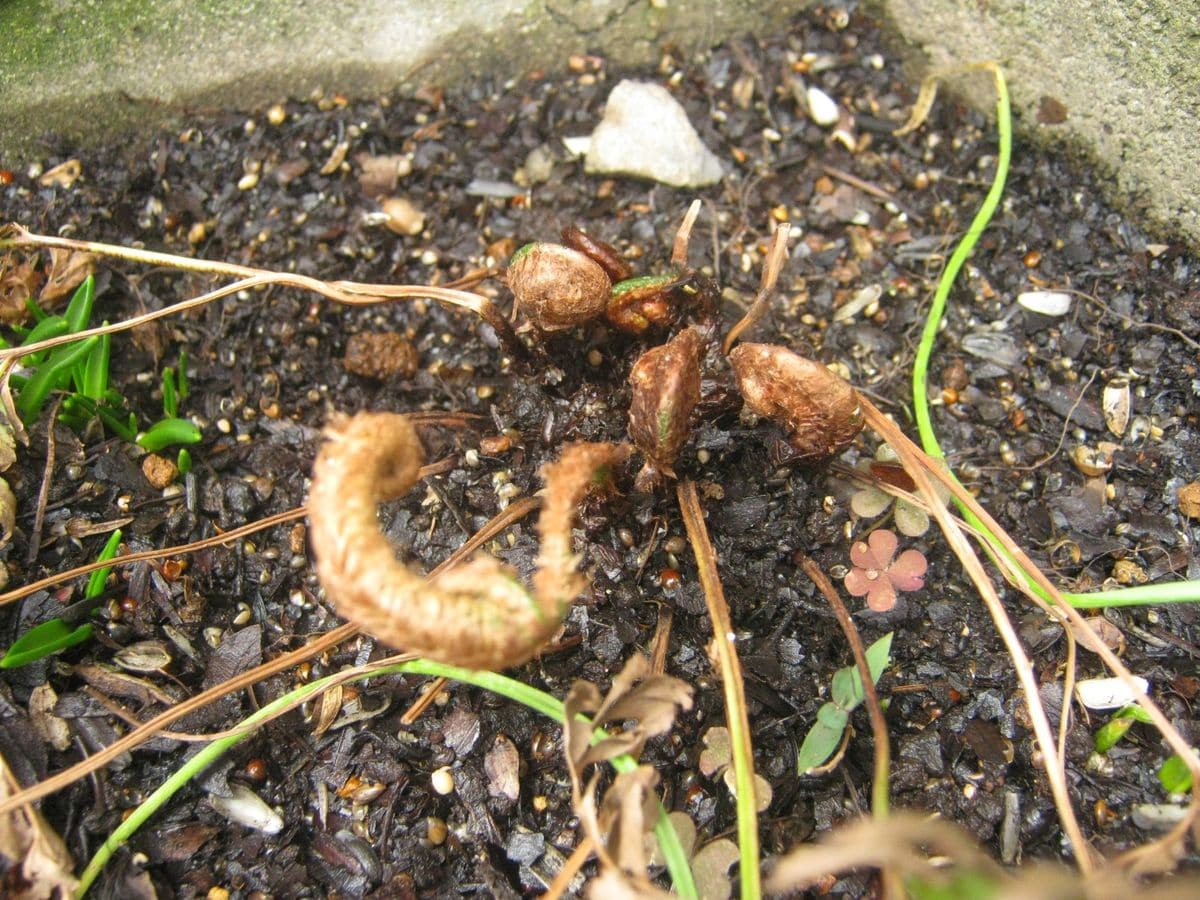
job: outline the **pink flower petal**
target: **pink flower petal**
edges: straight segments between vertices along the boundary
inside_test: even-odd
[[[867,594],[867,604],[870,609],[876,612],[887,612],[895,607],[897,599],[897,593],[890,580],[886,576],[873,582],[871,589]]]
[[[845,577],[843,581],[844,586],[849,593],[853,596],[862,596],[867,594],[878,581],[878,579],[869,579],[866,575],[864,569],[856,567],[850,570]]]
[[[924,556],[919,551],[911,549],[903,552],[888,569],[886,575],[896,589],[908,592],[919,590],[924,586],[924,576],[927,570],[927,562]]]
[[[866,542],[861,541],[857,541],[852,544],[850,554],[850,558],[853,564],[861,569],[875,570],[884,568],[876,558],[870,547]]]
[[[898,546],[898,539],[895,533],[887,529],[877,529],[869,534],[867,539],[871,550],[880,568],[888,568]]]

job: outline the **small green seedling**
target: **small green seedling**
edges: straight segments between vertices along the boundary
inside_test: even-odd
[[[797,762],[798,773],[803,774],[824,764],[836,750],[841,741],[849,720],[849,714],[863,702],[866,694],[856,665],[851,665],[837,671],[832,679],[831,700],[818,709],[817,720],[808,733],[798,753]],[[871,645],[865,653],[873,684],[877,683],[888,664],[893,633],[889,632]]]
[[[149,452],[156,452],[170,446],[182,444],[193,444],[199,442],[202,437],[201,431],[191,420],[182,418],[165,418],[155,423],[148,429],[137,436],[136,443]]]
[[[1098,729],[1094,736],[1094,745],[1097,752],[1106,753],[1119,742],[1136,721],[1151,725],[1152,719],[1139,705],[1129,705],[1116,711],[1110,720]],[[1192,777],[1188,766],[1178,754],[1174,754],[1165,761],[1157,772],[1158,779],[1168,793],[1179,794],[1188,793],[1192,786]]]
[[[112,433],[153,453],[170,446],[193,444],[202,440],[201,431],[193,422],[179,416],[179,403],[189,395],[187,351],[181,352],[177,369],[165,368],[162,375],[163,418],[141,432],[136,414],[130,410],[124,397],[108,385],[111,357],[111,334],[104,334],[26,355],[23,359],[24,374],[12,376],[11,382],[17,390],[16,409],[27,427],[37,420],[52,392],[64,392],[58,420],[78,431],[83,431],[97,419]],[[20,332],[23,346],[58,336],[73,334],[88,329],[95,296],[94,278],[90,276],[78,287],[63,315],[47,315],[32,302],[29,310],[36,321],[32,328]],[[181,469],[192,461],[181,453]]]
[[[1152,721],[1149,715],[1140,707],[1135,704],[1123,707],[1115,712],[1108,722],[1099,728],[1094,735],[1094,748],[1099,753],[1106,753],[1122,739],[1136,721],[1149,725]]]
[[[1174,754],[1163,763],[1157,773],[1157,777],[1166,791],[1173,794],[1184,794],[1191,791],[1193,781],[1191,773],[1186,763],[1180,755]]]
[[[149,452],[156,452],[173,445],[198,443],[202,438],[202,432],[192,421],[178,416],[179,402],[187,397],[189,392],[187,374],[187,356],[184,350],[180,355],[178,371],[169,367],[164,369],[162,375],[162,391],[164,418],[154,423],[146,431],[136,435],[136,443]],[[183,472],[185,464],[190,471],[190,455],[184,456],[185,451],[181,449],[179,467]]]
[[[61,618],[54,618],[38,625],[20,637],[6,652],[0,660],[0,669],[17,668],[47,657],[55,652],[89,641],[93,633],[93,624],[89,622],[74,627]],[[104,567],[92,573],[85,589],[85,599],[95,599],[103,593],[105,582],[113,567]],[[118,528],[112,534],[97,558],[98,563],[115,558],[122,534]]]

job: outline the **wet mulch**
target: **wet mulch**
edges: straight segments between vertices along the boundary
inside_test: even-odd
[[[995,134],[986,119],[944,98],[919,133],[893,137],[916,94],[873,22],[856,14],[847,28],[817,11],[769,42],[740,41],[695,58],[664,57],[657,71],[611,72],[600,58],[564,60],[561,70],[516,81],[353,104],[331,95],[283,102],[280,110],[197,114],[184,129],[99,147],[47,142],[44,159],[0,189],[5,215],[30,229],[345,280],[442,284],[579,222],[649,271],[666,260],[677,223],[694,195],[707,201],[690,252],[725,286],[727,325],[754,293],[772,221],[790,221],[797,233],[773,314],[756,333],[836,365],[902,423],[908,420],[912,352],[936,274],[983,197],[995,166]],[[589,327],[548,340],[545,360],[525,370],[503,358],[493,334],[470,315],[412,301],[349,309],[288,289],[271,287],[115,339],[115,382],[147,420],[159,409],[157,370],[189,352],[192,388],[183,410],[205,425],[193,472],[175,488],[152,489],[126,443],[58,428],[40,547],[29,550],[48,434],[43,422],[10,477],[19,501],[18,534],[4,551],[12,586],[94,559],[116,519],[130,551],[184,543],[302,504],[321,425],[333,409],[470,412],[465,427],[424,429],[430,459],[451,459],[447,472],[383,511],[383,527],[426,567],[439,562],[512,499],[538,490],[537,468],[567,440],[623,440],[630,363],[648,343]],[[1200,263],[1169,237],[1152,237],[1103,202],[1091,171],[1019,143],[1005,201],[954,291],[930,380],[945,395],[934,422],[954,464],[1016,539],[1065,588],[1200,576],[1195,526],[1180,515],[1174,493],[1200,470],[1197,347],[1184,336],[1200,334]],[[520,706],[455,685],[412,725],[400,721],[425,684],[412,676],[360,685],[356,703],[383,713],[317,735],[299,711],[267,726],[152,820],[102,877],[98,895],[126,896],[148,877],[161,897],[202,896],[215,885],[245,897],[518,895],[543,886],[579,838],[555,727]],[[700,482],[744,664],[758,768],[775,790],[761,824],[765,851],[774,855],[865,810],[872,746],[862,710],[843,765],[823,777],[797,777],[795,753],[848,649],[831,613],[793,560],[801,550],[836,575],[848,568],[850,543],[871,525],[850,519],[848,483],[776,462],[772,426],[745,422],[722,385],[713,384],[678,473]],[[334,627],[311,571],[302,530],[287,525],[171,563],[123,569],[92,643],[0,678],[0,747],[26,782],[63,768],[126,729],[95,691],[148,718],[167,697],[120,695],[92,669],[138,641],[159,641],[173,657],[168,671],[137,675],[168,696],[187,696]],[[904,542],[928,555],[928,585],[882,616],[854,608],[867,641],[894,629],[894,663],[881,682],[893,744],[895,804],[941,812],[1008,861],[1066,855],[1010,661],[968,582],[936,533]],[[511,674],[561,697],[575,678],[605,683],[624,658],[648,646],[663,606],[674,609],[667,669],[697,686],[697,707],[646,752],[661,773],[667,807],[687,811],[708,837],[733,831],[733,803],[725,785],[697,771],[703,734],[724,721],[719,686],[706,653],[710,627],[672,491],[587,508],[579,538],[593,586],[570,613],[562,646]],[[719,187],[697,192],[585,175],[560,140],[592,131],[611,86],[627,74],[667,82],[731,174]],[[1147,840],[1129,815],[1134,806],[1165,799],[1153,773],[1167,751],[1142,725],[1100,765],[1089,763],[1095,721],[1078,714],[1068,734],[1069,779],[1086,830],[1104,852]],[[43,811],[80,861],[192,751],[162,738],[44,802]],[[1181,606],[1105,613],[1125,633],[1126,659],[1180,728],[1195,739],[1197,611]],[[104,263],[99,315],[113,320],[203,293],[208,277]],[[364,637],[176,725],[198,733],[224,729],[294,684],[385,653]],[[377,379],[377,347],[352,374],[342,362],[352,339],[367,333],[403,334],[416,346],[417,371]],[[282,812],[283,831],[270,837],[225,820],[207,800],[240,781]],[[1010,591],[1006,597],[1047,683],[1064,663],[1063,635]],[[843,100],[854,113],[854,149],[806,119],[797,102],[804,79]],[[80,586],[35,595],[0,612],[2,645],[79,597]],[[70,737],[58,750],[28,727],[31,689],[51,684]],[[1077,289],[1067,316],[1042,318],[1015,305],[1016,294],[1042,286]],[[1130,381],[1133,419],[1120,438],[1106,431],[1100,392],[1118,377]],[[1118,445],[1105,491],[1078,471],[1071,451],[1109,439]],[[380,226],[378,194],[409,199],[425,222],[409,236]],[[513,526],[491,549],[527,573],[536,547],[530,521]],[[503,796],[487,756],[507,739],[520,754],[519,799]],[[84,173],[70,188],[39,186],[40,170],[77,157]],[[404,156],[397,183],[359,183],[371,157]],[[455,789],[435,793],[430,774],[448,765]],[[845,461],[871,456],[875,439],[863,438]],[[843,311],[878,286],[875,302],[848,316]],[[850,879],[834,893],[861,894],[869,882]],[[1084,653],[1080,676],[1100,674],[1098,661]],[[506,306],[504,287],[484,285]]]

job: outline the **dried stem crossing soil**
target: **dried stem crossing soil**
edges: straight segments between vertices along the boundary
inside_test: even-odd
[[[84,174],[69,189],[39,187],[35,171],[18,171],[3,189],[5,216],[36,230],[346,280],[444,284],[576,222],[616,246],[642,271],[665,262],[679,220],[695,192],[706,202],[690,251],[725,287],[726,328],[754,294],[773,219],[791,221],[795,238],[773,313],[750,334],[832,363],[904,424],[914,341],[941,262],[982,199],[994,167],[994,135],[986,120],[944,99],[918,134],[892,137],[915,94],[871,21],[857,15],[840,31],[818,11],[768,43],[739,42],[692,60],[665,55],[658,72],[613,72],[591,59],[514,83],[350,105],[331,96],[284,103],[286,115],[198,111],[186,130],[84,148],[48,141],[42,168],[78,157]],[[423,428],[429,460],[448,459],[445,473],[383,511],[384,528],[411,560],[432,568],[513,498],[537,490],[536,469],[567,440],[624,440],[630,364],[648,344],[595,326],[555,335],[532,369],[510,364],[475,317],[421,302],[348,309],[291,290],[267,289],[116,339],[113,368],[120,388],[149,418],[159,406],[156,371],[188,349],[193,391],[183,410],[206,422],[193,473],[178,492],[151,489],[126,444],[59,428],[40,548],[29,550],[48,434],[43,421],[10,478],[19,500],[19,530],[5,557],[13,586],[94,558],[118,518],[131,551],[182,543],[302,504],[319,429],[332,409],[471,413],[460,427]],[[1174,491],[1200,472],[1196,336],[1200,331],[1200,264],[1173,241],[1156,242],[1103,203],[1088,169],[1018,144],[1006,199],[954,292],[932,371],[950,403],[935,409],[935,424],[954,465],[1019,542],[1065,587],[1084,591],[1111,578],[1200,578],[1195,526],[1179,514]],[[415,677],[361,686],[356,703],[380,714],[316,735],[297,712],[269,726],[159,814],[102,878],[101,894],[130,897],[147,876],[161,896],[202,896],[214,885],[248,896],[522,894],[545,884],[578,839],[556,727],[503,700],[455,685],[412,725],[400,720],[423,686]],[[864,710],[842,766],[825,777],[797,778],[794,757],[834,671],[851,660],[832,613],[795,562],[800,551],[837,577],[870,523],[850,522],[848,484],[772,462],[773,428],[740,420],[737,395],[711,380],[676,471],[700,483],[743,662],[758,769],[774,786],[774,802],[761,821],[764,853],[775,854],[862,811],[870,794],[871,740]],[[168,674],[138,674],[168,694],[193,694],[335,625],[318,597],[302,530],[284,527],[171,564],[128,568],[91,644],[0,678],[0,751],[26,783],[64,767],[125,728],[97,691],[144,719],[162,707],[153,697],[120,696],[108,681],[86,690],[83,664],[111,663],[122,646],[160,640],[174,658]],[[894,628],[894,663],[880,683],[893,745],[892,786],[896,805],[940,811],[1008,861],[1066,854],[1008,657],[957,565],[933,533],[909,543],[929,556],[927,586],[884,616],[853,608],[867,643]],[[697,771],[702,734],[725,719],[706,648],[710,629],[672,488],[653,496],[630,493],[584,510],[579,538],[593,586],[570,614],[563,644],[512,674],[561,697],[577,677],[605,683],[627,655],[648,647],[664,604],[675,610],[666,670],[697,685],[697,708],[646,755],[661,770],[667,808],[686,809],[706,836],[729,833],[735,820],[728,789]],[[696,192],[584,175],[559,139],[591,132],[612,86],[626,74],[670,82],[705,139],[732,171],[721,187]],[[1090,760],[1094,722],[1076,714],[1067,738],[1068,774],[1085,828],[1103,852],[1145,841],[1130,811],[1165,798],[1154,776],[1165,746],[1141,726],[1100,764]],[[189,745],[162,738],[45,802],[44,810],[79,861],[190,753]],[[1197,610],[1179,606],[1106,614],[1125,633],[1127,663],[1193,742]],[[204,276],[101,265],[100,317],[114,320],[210,290]],[[364,638],[178,724],[193,733],[225,729],[293,684],[382,653]],[[402,154],[412,169],[382,193],[408,199],[425,218],[419,233],[403,236],[371,223],[381,206],[358,182],[366,158]],[[417,371],[382,381],[348,372],[341,362],[355,334],[395,331],[416,344]],[[241,781],[283,812],[284,831],[270,837],[224,820],[205,799]],[[856,117],[854,152],[806,119],[795,99],[800,77],[843,101]],[[1008,592],[1043,682],[1053,681],[1065,655],[1061,631]],[[77,585],[0,610],[0,644],[80,598]],[[28,726],[30,690],[45,681],[54,688],[71,740],[57,751]],[[1100,391],[1117,376],[1131,379],[1134,422],[1121,438],[1106,433]],[[1017,293],[1041,286],[1080,290],[1066,317],[1034,317],[1014,305]],[[1074,467],[1071,449],[1118,442],[1107,493]],[[527,575],[537,552],[530,519],[511,528],[491,549]],[[519,799],[494,789],[509,741],[520,757]],[[450,765],[454,792],[436,794],[429,774]],[[519,168],[545,179],[504,197]],[[878,300],[850,316],[838,312],[877,285]],[[868,881],[848,879],[834,893],[862,894]],[[1101,673],[1098,661],[1083,654],[1080,677]],[[862,441],[846,460],[871,457],[875,445]]]

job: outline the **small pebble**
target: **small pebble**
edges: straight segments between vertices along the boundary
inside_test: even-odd
[[[259,181],[259,174],[256,172],[249,172],[242,176],[237,183],[238,190],[247,191],[256,187]]]
[[[234,822],[266,834],[276,834],[283,830],[284,823],[280,815],[256,794],[246,786],[235,782],[229,782],[230,796],[226,797],[213,794],[209,794],[209,803],[219,813]]]
[[[1200,481],[1195,481],[1178,488],[1176,496],[1180,512],[1185,516],[1192,519],[1200,519]]]
[[[623,80],[609,94],[603,117],[587,144],[586,171],[593,174],[622,174],[645,178],[678,187],[699,187],[715,183],[725,175],[720,160],[705,146],[689,120],[684,109],[667,88],[655,83]]]
[[[1072,299],[1071,295],[1063,292],[1046,291],[1022,292],[1017,299],[1018,304],[1029,311],[1052,317],[1059,317],[1064,315],[1070,310]]]
[[[443,796],[448,795],[454,791],[455,787],[455,782],[453,774],[449,767],[444,766],[434,771],[431,775],[431,785],[435,792]]]
[[[1150,684],[1145,678],[1134,676],[1132,681],[1141,689],[1137,694],[1121,678],[1115,677],[1098,678],[1082,680],[1076,686],[1076,691],[1080,701],[1087,709],[1098,710],[1114,709],[1133,703],[1139,694],[1144,694]]]
[[[840,116],[840,110],[837,102],[826,93],[817,87],[809,86],[805,94],[809,116],[817,125],[828,127],[838,123]]]
[[[387,228],[397,234],[411,236],[419,235],[425,228],[425,214],[407,198],[388,197],[381,201],[381,210],[387,217],[384,223]]]
[[[286,119],[286,109],[280,104],[273,104],[267,111],[266,115],[269,123],[276,126],[281,125]]]
[[[427,840],[434,846],[438,846],[445,842],[448,835],[448,828],[446,823],[443,819],[435,817],[430,817],[426,819]]]
[[[172,484],[179,475],[179,471],[175,462],[157,454],[152,453],[146,455],[142,461],[142,471],[150,485],[157,489],[161,490]]]

